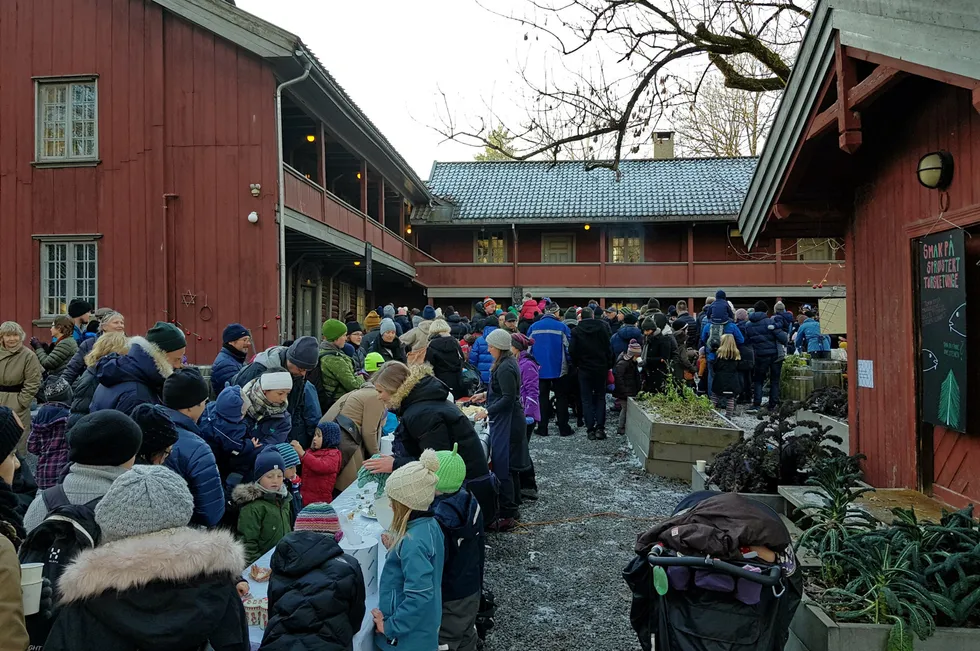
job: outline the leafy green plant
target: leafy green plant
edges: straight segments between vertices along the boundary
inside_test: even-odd
[[[641,392],[637,397],[638,402],[649,410],[655,413],[666,422],[691,425],[708,426],[725,426],[724,422],[718,417],[710,400],[707,396],[699,396],[689,387],[685,386],[679,391],[674,382],[668,382],[664,392],[660,393],[653,393]]]
[[[806,368],[810,359],[810,355],[806,353],[796,353],[798,354],[788,355],[784,358],[781,371],[780,388],[780,395],[785,396],[789,396],[791,378],[797,376],[797,369]]]

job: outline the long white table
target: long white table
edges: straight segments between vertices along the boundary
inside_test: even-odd
[[[378,560],[378,572],[379,580],[383,569],[386,551],[379,540],[384,529],[377,521],[360,515],[358,494],[373,494],[376,489],[376,484],[370,484],[360,489],[355,482],[339,495],[332,503],[345,531],[355,531],[365,540],[376,540],[379,547]],[[366,595],[365,604],[366,611],[361,629],[354,637],[353,645],[354,651],[374,651],[374,623],[371,611],[378,606],[378,591],[374,590]],[[268,596],[268,582],[259,583],[252,580],[247,567],[242,576],[249,582],[250,592],[257,600]],[[254,626],[249,628],[249,636],[253,651],[259,648],[265,630]],[[262,567],[271,567],[271,559],[275,550],[272,549],[255,562]],[[356,512],[354,519],[349,519],[348,514]]]

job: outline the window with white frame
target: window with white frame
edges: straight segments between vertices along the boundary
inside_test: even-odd
[[[98,158],[98,124],[97,81],[93,78],[36,80],[37,95],[36,100],[37,123],[36,128],[36,156],[38,162],[60,162],[93,161]]]
[[[59,242],[41,242],[41,318],[67,314],[68,304],[73,298],[81,298],[93,306],[97,306],[97,245],[94,241],[74,242]]]
[[[503,231],[491,231],[489,232],[480,232],[477,237],[476,243],[475,262],[480,263],[504,263],[507,261],[506,248],[506,233]]]
[[[633,230],[622,230],[610,232],[610,259],[612,263],[638,263],[643,261],[643,240],[642,235],[639,231]]]

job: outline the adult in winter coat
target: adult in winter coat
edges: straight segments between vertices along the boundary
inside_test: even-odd
[[[51,327],[52,341],[51,345],[45,345],[35,338],[31,338],[31,345],[47,376],[58,376],[62,374],[70,361],[78,350],[78,344],[72,336],[73,326],[72,320],[65,316],[55,317],[54,323]]]
[[[591,308],[584,308],[581,313],[581,320],[572,333],[569,351],[573,365],[578,369],[580,392],[583,409],[583,413],[589,440],[606,439],[605,429],[606,411],[605,399],[608,374],[616,362],[611,349],[611,336],[608,325],[601,319],[594,318]]]
[[[323,338],[319,345],[320,366],[322,389],[321,409],[326,410],[338,399],[345,394],[355,390],[361,386],[364,382],[363,378],[355,374],[354,361],[343,351],[347,338],[347,326],[339,320],[331,319],[324,322],[321,331]]]
[[[452,337],[458,341],[463,339],[469,332],[469,326],[463,322],[461,317],[452,306],[446,308],[446,320],[450,327],[450,333]]]
[[[292,532],[280,541],[272,558],[268,595],[269,618],[261,645],[262,651],[295,651],[299,649],[330,651],[346,651],[350,649],[354,635],[360,630],[365,611],[365,588],[361,569],[357,560],[343,551],[333,537],[319,532],[305,530]]]
[[[643,390],[653,393],[665,391],[666,384],[672,376],[670,367],[671,361],[675,358],[676,341],[670,334],[664,333],[668,327],[666,315],[658,312],[644,319],[642,327],[645,340],[642,350],[641,357],[643,364]]]
[[[755,364],[752,400],[753,408],[760,409],[764,382],[768,378],[770,383],[769,404],[770,412],[779,406],[780,398],[780,381],[782,362],[788,337],[781,322],[778,326],[775,320],[767,317],[768,305],[763,301],[758,301],[754,307],[755,311],[750,315],[748,324],[745,329],[745,333],[754,348],[755,356]]]
[[[518,360],[521,380],[520,402],[525,416],[526,428],[526,438],[529,446],[532,433],[541,419],[540,386],[539,366],[531,351],[534,340],[519,333],[512,334],[512,352]],[[520,484],[519,489],[521,498],[533,500],[538,498],[536,476],[532,462],[530,468],[519,473]]]
[[[21,571],[17,551],[26,536],[21,517],[17,509],[18,499],[11,487],[20,464],[15,449],[21,435],[21,429],[15,419],[14,413],[8,407],[0,407],[0,630],[3,636],[3,649],[13,651],[27,651],[29,639],[25,624],[23,602],[20,585]]]
[[[490,370],[493,363],[493,357],[491,356],[487,342],[487,336],[493,331],[498,329],[496,317],[491,316],[486,319],[482,331],[482,335],[476,339],[471,348],[469,356],[469,362],[480,372],[481,378],[484,384],[488,384],[490,380]]]
[[[41,387],[43,370],[37,356],[28,348],[24,346],[25,332],[17,322],[8,321],[0,324],[0,405],[10,408],[18,417],[24,429],[17,449],[21,453],[26,452],[26,440],[31,424],[31,403]]]
[[[692,352],[688,348],[688,329],[683,322],[676,320],[669,327],[673,329],[673,334],[676,344],[676,350],[672,362],[674,364],[673,371],[673,375],[679,386],[688,381],[693,380],[697,373],[697,367],[694,361],[692,361]]]
[[[689,349],[692,348],[696,349],[698,344],[699,332],[697,325],[697,320],[689,311],[687,301],[681,300],[676,303],[677,315],[675,322],[681,322],[685,328],[687,339],[684,346]]]
[[[85,338],[79,346],[77,351],[68,364],[62,375],[73,387],[79,377],[83,374],[87,367],[85,360],[86,356],[91,352],[95,344],[104,334],[117,333],[125,335],[125,316],[108,308],[101,308],[95,312],[99,321],[97,338]]]
[[[211,372],[211,390],[216,397],[241,369],[244,364],[252,342],[249,330],[240,324],[232,323],[225,327],[222,334],[222,346],[213,362]]]
[[[430,328],[430,337],[424,360],[432,366],[435,377],[447,385],[455,398],[459,399],[466,396],[468,391],[464,388],[462,375],[463,363],[463,354],[458,341],[451,337],[449,323],[441,319],[433,322]]]
[[[356,431],[342,427],[340,448],[345,462],[335,484],[335,491],[343,491],[357,479],[357,474],[365,460],[379,453],[381,432],[387,418],[387,408],[380,398],[373,384],[367,383],[359,389],[345,395],[332,406],[320,422],[337,422],[338,416],[343,416],[351,420],[356,427]]]
[[[568,348],[571,336],[570,328],[558,318],[559,304],[552,302],[547,306],[545,315],[530,327],[526,335],[536,341],[532,351],[539,364],[540,392],[542,411],[541,419],[538,425],[537,434],[544,436],[548,436],[548,424],[552,417],[551,394],[553,390],[556,397],[557,420],[559,433],[565,436],[573,434],[569,424],[569,397],[572,389],[568,384],[569,362]]]
[[[635,340],[639,342],[643,340],[643,335],[637,324],[637,317],[633,312],[625,316],[621,326],[613,335],[611,341],[612,350],[614,357],[617,358],[628,349],[630,341]]]
[[[746,309],[738,309],[736,313],[736,325],[742,333],[744,341],[736,346],[740,354],[739,367],[741,390],[736,396],[738,402],[744,403],[752,401],[752,382],[756,361],[754,345],[747,333],[747,328],[749,324],[749,315]]]
[[[99,383],[97,372],[97,364],[103,358],[111,354],[123,356],[128,354],[130,347],[129,342],[124,333],[116,332],[109,332],[102,335],[97,339],[84,361],[85,365],[84,371],[77,379],[73,387],[73,396],[68,424],[69,429],[82,417],[90,413],[91,403]]]
[[[193,499],[181,478],[163,466],[137,466],[120,477],[97,505],[95,518],[102,531],[102,545],[82,551],[59,579],[62,604],[44,648],[50,651],[88,651],[96,640],[100,651],[132,651],[139,649],[246,651],[249,647],[247,620],[235,585],[245,565],[242,547],[229,532],[218,530],[205,531],[186,527],[193,510]]]
[[[831,347],[829,336],[821,334],[820,329],[820,324],[815,318],[815,314],[811,311],[804,312],[804,321],[799,327],[795,338],[795,342],[797,350],[806,352],[816,358],[824,358],[829,357]]]
[[[710,319],[706,318],[701,330],[700,345],[705,347],[708,371],[707,390],[711,394],[713,375],[713,362],[716,356],[716,351],[708,344],[711,337],[711,330],[712,326],[719,326],[722,335],[727,334],[731,334],[735,340],[736,344],[744,343],[744,337],[741,331],[734,322],[724,320],[714,323]]]
[[[182,358],[186,345],[184,334],[173,324],[159,322],[147,332],[146,338],[135,337],[130,340],[130,350],[125,356],[110,355],[99,361],[96,370],[99,382],[90,406],[92,412],[108,409],[116,409],[128,415],[139,403],[161,404],[162,385],[175,369],[182,366]]]
[[[436,318],[436,312],[433,307],[427,305],[422,312],[422,321],[416,326],[400,335],[399,339],[402,345],[407,349],[414,350],[424,346],[431,334],[431,324]]]
[[[404,347],[398,337],[395,330],[393,321],[389,319],[384,319],[380,327],[379,336],[375,338],[368,344],[362,345],[360,351],[362,366],[364,360],[368,354],[375,352],[381,355],[385,361],[398,361],[403,363],[407,363],[407,354]],[[367,337],[363,340],[367,342]]]

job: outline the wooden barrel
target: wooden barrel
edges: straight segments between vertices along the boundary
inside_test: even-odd
[[[811,359],[810,363],[812,371],[813,381],[813,388],[816,389],[827,387],[835,387],[839,388],[843,385],[841,363],[835,360]]]
[[[797,401],[801,402],[806,400],[814,390],[814,376],[808,372],[804,373],[798,373],[788,378],[785,394],[783,398],[787,400]]]

